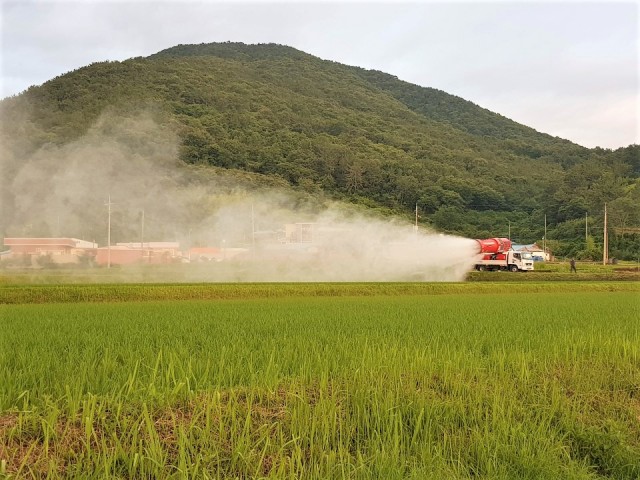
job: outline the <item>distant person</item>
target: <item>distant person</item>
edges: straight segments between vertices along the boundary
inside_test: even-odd
[[[576,267],[576,263],[574,258],[571,258],[570,261],[570,272],[573,273],[577,273]]]

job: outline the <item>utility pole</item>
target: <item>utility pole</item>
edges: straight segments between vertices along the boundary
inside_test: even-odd
[[[585,245],[587,245],[588,241],[588,212],[586,212],[585,215]]]
[[[141,220],[141,246],[141,250],[140,261],[144,261],[144,230],[145,214],[144,209],[142,209]]]
[[[111,268],[111,207],[113,204],[110,199],[110,195],[109,193],[108,199],[108,203],[104,204],[108,206],[108,249],[107,268]]]
[[[603,250],[603,265],[606,265],[608,262],[608,242],[607,219],[607,205],[605,202],[604,209],[604,227]]]
[[[546,247],[547,231],[547,217],[545,213],[544,218],[544,228],[543,247],[544,261],[548,260],[547,259]]]
[[[254,209],[254,205],[252,201],[251,208],[251,215],[252,235],[252,247],[253,255],[255,255],[255,222]]]
[[[414,230],[417,234],[418,230],[418,217],[419,219],[418,211],[418,205],[416,202],[415,211],[415,223]]]
[[[144,247],[144,227],[145,217],[145,213],[144,209],[142,209],[141,222],[141,251]]]

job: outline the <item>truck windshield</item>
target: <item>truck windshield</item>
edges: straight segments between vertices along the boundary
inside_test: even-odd
[[[532,254],[530,253],[522,253],[522,258],[526,260],[531,260],[532,258]]]

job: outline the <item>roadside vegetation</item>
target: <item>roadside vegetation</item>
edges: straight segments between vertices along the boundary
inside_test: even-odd
[[[117,283],[105,284],[13,285],[0,285],[0,304],[74,303],[78,302],[105,303],[140,301],[179,300],[214,300],[316,297],[357,297],[474,294],[491,294],[496,290],[495,282],[511,280],[512,274],[504,273],[484,272],[476,275],[493,275],[485,278],[476,277],[476,282],[464,283],[299,283],[217,284],[123,284]],[[561,283],[547,282],[511,282],[503,294],[549,293],[556,292],[640,292],[640,284],[636,282],[607,282],[599,281],[578,282],[569,280]]]

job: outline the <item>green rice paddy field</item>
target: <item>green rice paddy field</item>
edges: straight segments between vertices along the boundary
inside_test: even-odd
[[[457,479],[640,479],[640,286],[639,282],[526,283],[407,284],[195,285],[3,285],[0,289],[0,478],[128,478]]]

